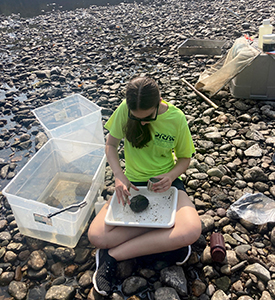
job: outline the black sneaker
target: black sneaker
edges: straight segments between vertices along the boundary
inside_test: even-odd
[[[141,264],[145,265],[152,264],[157,261],[163,261],[167,263],[167,265],[175,265],[173,264],[179,265],[179,266],[183,264],[187,261],[191,254],[191,246],[189,245],[176,250],[153,254],[144,256],[140,258]]]
[[[108,249],[98,249],[96,252],[96,268],[95,272],[93,276],[93,282],[95,290],[100,294],[104,296],[107,296],[111,294],[112,290],[112,278],[114,275],[116,270],[117,262],[115,259],[108,254]]]

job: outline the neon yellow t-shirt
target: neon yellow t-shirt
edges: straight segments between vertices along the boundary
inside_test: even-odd
[[[151,177],[157,176],[169,172],[174,166],[175,162],[173,153],[173,149],[177,158],[190,158],[195,151],[194,146],[185,115],[182,111],[166,101],[161,100],[168,105],[167,111],[162,114],[158,115],[156,120],[151,122],[152,134],[152,140],[147,144],[148,146],[141,149],[133,147],[125,138],[124,143],[125,167],[126,168],[125,175],[131,181],[137,182],[146,181]],[[127,122],[128,114],[128,108],[125,99],[112,115],[105,125],[105,128],[109,130],[110,134],[117,139],[123,139],[125,136],[123,129]]]

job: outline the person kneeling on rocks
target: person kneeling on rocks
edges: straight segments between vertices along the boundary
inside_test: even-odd
[[[191,251],[191,246],[199,237],[201,233],[201,221],[195,208],[188,196],[182,181],[179,177],[188,168],[192,155],[195,151],[192,139],[184,113],[170,103],[162,100],[158,86],[153,79],[146,77],[136,77],[129,82],[126,89],[126,98],[119,106],[105,125],[109,132],[106,143],[106,154],[108,162],[115,176],[115,189],[118,201],[121,205],[125,204],[125,198],[129,205],[130,188],[138,190],[137,186],[146,186],[149,178],[155,177],[161,180],[153,184],[153,192],[160,193],[167,191],[172,185],[178,189],[178,198],[175,225],[171,228],[154,228],[113,226],[105,224],[105,218],[110,201],[110,199],[104,206],[89,226],[88,236],[90,243],[98,248],[96,255],[96,270],[93,277],[94,288],[100,294],[106,296],[112,294],[112,278],[116,269],[117,262],[137,257],[161,253],[170,253],[177,265],[181,265],[189,258]],[[120,166],[117,149],[121,139],[124,139],[125,174]]]

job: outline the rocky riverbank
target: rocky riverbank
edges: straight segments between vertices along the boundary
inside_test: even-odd
[[[159,83],[163,98],[185,111],[197,151],[183,179],[201,217],[203,228],[202,236],[192,247],[192,254],[185,266],[168,265],[168,261],[156,260],[147,263],[140,259],[120,262],[116,279],[116,290],[110,299],[148,299],[165,300],[169,299],[232,300],[275,300],[275,234],[274,223],[256,225],[241,219],[232,219],[226,213],[230,205],[246,193],[260,192],[274,200],[275,194],[275,167],[274,160],[275,128],[275,102],[254,100],[234,99],[226,86],[212,100],[218,105],[218,109],[214,109],[197,96],[181,81],[182,76],[194,85],[201,72],[221,58],[200,55],[179,57],[177,47],[187,38],[223,39],[227,41],[223,49],[223,55],[242,34],[257,35],[257,29],[263,19],[269,18],[274,25],[275,5],[273,1],[256,0],[222,2],[206,1],[180,1],[167,0],[141,4],[133,3],[102,7],[92,6],[86,9],[48,14],[27,19],[14,14],[9,17],[0,16],[0,112],[0,146],[1,190],[12,179],[47,139],[31,110],[78,92],[102,107],[103,124],[123,99],[125,83],[135,74],[149,74]],[[7,200],[1,194],[0,237],[0,299],[103,299],[93,290],[92,277],[95,267],[93,246],[89,245],[85,231],[74,250],[27,237],[21,235]],[[210,234],[215,231],[223,232],[228,255],[222,263],[214,263],[211,259],[209,248]],[[114,192],[114,180],[111,170],[107,165],[103,195],[107,200]],[[123,165],[123,143],[119,154]]]

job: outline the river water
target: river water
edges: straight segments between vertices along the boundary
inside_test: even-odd
[[[114,5],[118,4],[122,2],[150,2],[147,0],[143,1],[139,0],[82,0],[58,0],[54,1],[46,0],[0,0],[0,15],[9,15],[13,13],[18,14],[19,12],[22,17],[31,17],[42,14],[55,11],[62,10],[73,10],[77,8],[86,8],[92,5]]]

